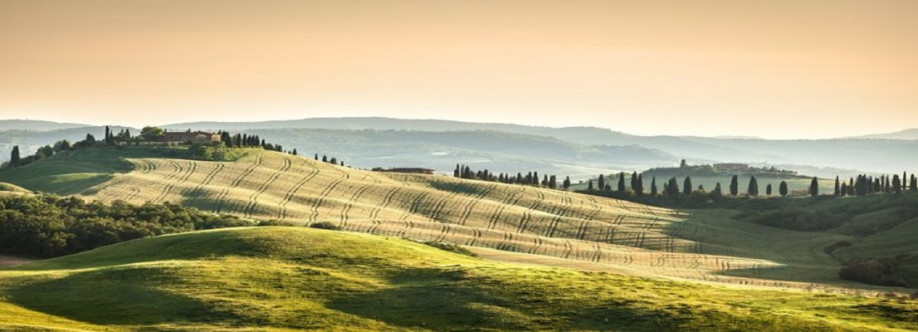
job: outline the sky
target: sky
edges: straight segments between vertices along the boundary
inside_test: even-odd
[[[513,123],[546,126],[593,126],[644,135],[756,136],[770,138],[822,138],[895,131],[918,125],[918,1],[869,0],[585,1],[427,0],[423,1],[121,0],[1,0],[0,5],[0,118],[138,126],[193,121],[249,121],[348,116],[377,116]]]

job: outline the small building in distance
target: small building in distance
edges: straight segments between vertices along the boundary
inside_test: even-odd
[[[193,143],[209,143],[221,141],[221,135],[217,133],[198,131],[192,132],[190,129],[184,132],[165,132],[163,135],[163,141],[168,142]]]
[[[713,164],[713,167],[719,171],[745,171],[749,170],[749,165],[742,163],[721,163],[717,164]]]

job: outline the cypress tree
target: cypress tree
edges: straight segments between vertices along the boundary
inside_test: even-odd
[[[756,178],[754,176],[750,176],[750,181],[747,188],[747,194],[750,196],[757,196],[759,192]]]
[[[834,196],[836,196],[836,197],[841,195],[840,180],[838,176],[836,176],[835,183],[834,192]]]
[[[819,192],[818,181],[816,177],[813,177],[811,181],[810,187],[809,191],[811,196],[815,197],[818,196]]]
[[[603,174],[600,174],[597,181],[598,187],[604,189],[605,187],[605,179]]]
[[[848,192],[847,183],[842,182],[841,185],[841,196],[846,196]]]
[[[636,171],[634,171],[631,176],[630,181],[630,183],[632,190],[636,192],[637,190],[637,178],[638,176]]]
[[[721,183],[719,182],[717,182],[715,186],[713,191],[711,193],[712,196],[717,197],[721,197],[722,195],[722,190]]]
[[[892,190],[896,195],[900,194],[902,190],[901,185],[901,180],[899,179],[899,175],[894,175],[892,180],[891,187],[892,185]]]
[[[738,195],[738,179],[737,175],[733,175],[730,185],[730,193],[733,197]]]
[[[651,195],[652,197],[656,197],[658,194],[658,189],[656,184],[655,177],[652,177],[651,188]]]
[[[772,184],[768,183],[766,187],[766,196],[771,196],[772,194]]]
[[[626,187],[624,178],[625,174],[624,172],[620,172],[619,180],[618,185],[618,191],[620,194],[624,194]]]
[[[293,149],[291,154],[295,156],[298,154],[297,149],[295,148]]]
[[[569,176],[566,176],[564,180],[562,185],[564,190],[568,190],[570,188],[571,184],[571,182]]]
[[[20,150],[18,145],[17,145],[12,148],[10,162],[10,166],[14,167],[18,167],[21,161],[20,154]]]
[[[557,175],[553,175],[549,177],[549,187],[552,189],[557,189],[556,176]]]
[[[642,178],[642,174],[638,174],[637,177],[636,186],[634,189],[635,193],[640,196],[643,195],[644,191],[644,186]]]
[[[456,164],[456,167],[453,174],[454,174],[454,177],[459,178],[460,176],[460,165],[458,164]]]
[[[684,195],[688,195],[691,194],[692,190],[692,182],[690,176],[686,176],[686,177],[683,184],[683,193]]]
[[[918,176],[917,176],[914,174],[912,174],[910,180],[910,182],[909,187],[911,192],[918,192]]]
[[[587,190],[589,191],[593,191],[594,190],[593,183],[592,179],[588,181],[588,186]]]
[[[780,185],[779,186],[779,193],[782,197],[787,196],[788,192],[788,187],[786,181],[781,181]]]
[[[109,126],[105,126],[104,140],[105,144],[110,144],[111,142],[111,130]]]
[[[674,197],[678,195],[679,194],[679,190],[676,177],[671,177],[668,181],[664,189],[665,192],[667,196]]]

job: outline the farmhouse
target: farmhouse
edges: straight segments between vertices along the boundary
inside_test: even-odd
[[[221,135],[217,133],[198,131],[193,132],[190,130],[183,132],[165,132],[162,139],[166,142],[198,143],[208,143],[221,141]]]

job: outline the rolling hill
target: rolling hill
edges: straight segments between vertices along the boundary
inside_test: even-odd
[[[722,287],[526,265],[498,263],[444,251],[430,246],[391,237],[293,227],[267,227],[203,231],[134,240],[81,253],[0,270],[0,329],[18,331],[134,331],[165,330],[191,331],[386,330],[636,330],[661,331],[718,329],[723,330],[782,330],[903,331],[918,325],[918,310],[912,302],[841,295]]]
[[[353,169],[261,149],[251,149],[239,160],[222,162],[175,159],[173,150],[138,147],[105,147],[67,152],[21,167],[0,172],[0,180],[32,190],[78,195],[107,202],[122,200],[134,203],[170,201],[207,210],[258,219],[272,219],[299,224],[331,222],[347,230],[393,237],[453,243],[480,249],[480,254],[497,259],[518,260],[523,253],[560,258],[579,264],[609,266],[627,274],[750,285],[820,289],[842,292],[888,291],[892,289],[839,280],[840,262],[823,249],[840,241],[859,241],[855,235],[828,232],[803,232],[780,229],[734,220],[731,211],[678,211],[549,189],[456,179],[448,176],[384,173]],[[875,235],[896,237],[896,228]],[[899,227],[910,227],[918,221],[912,220]]]

